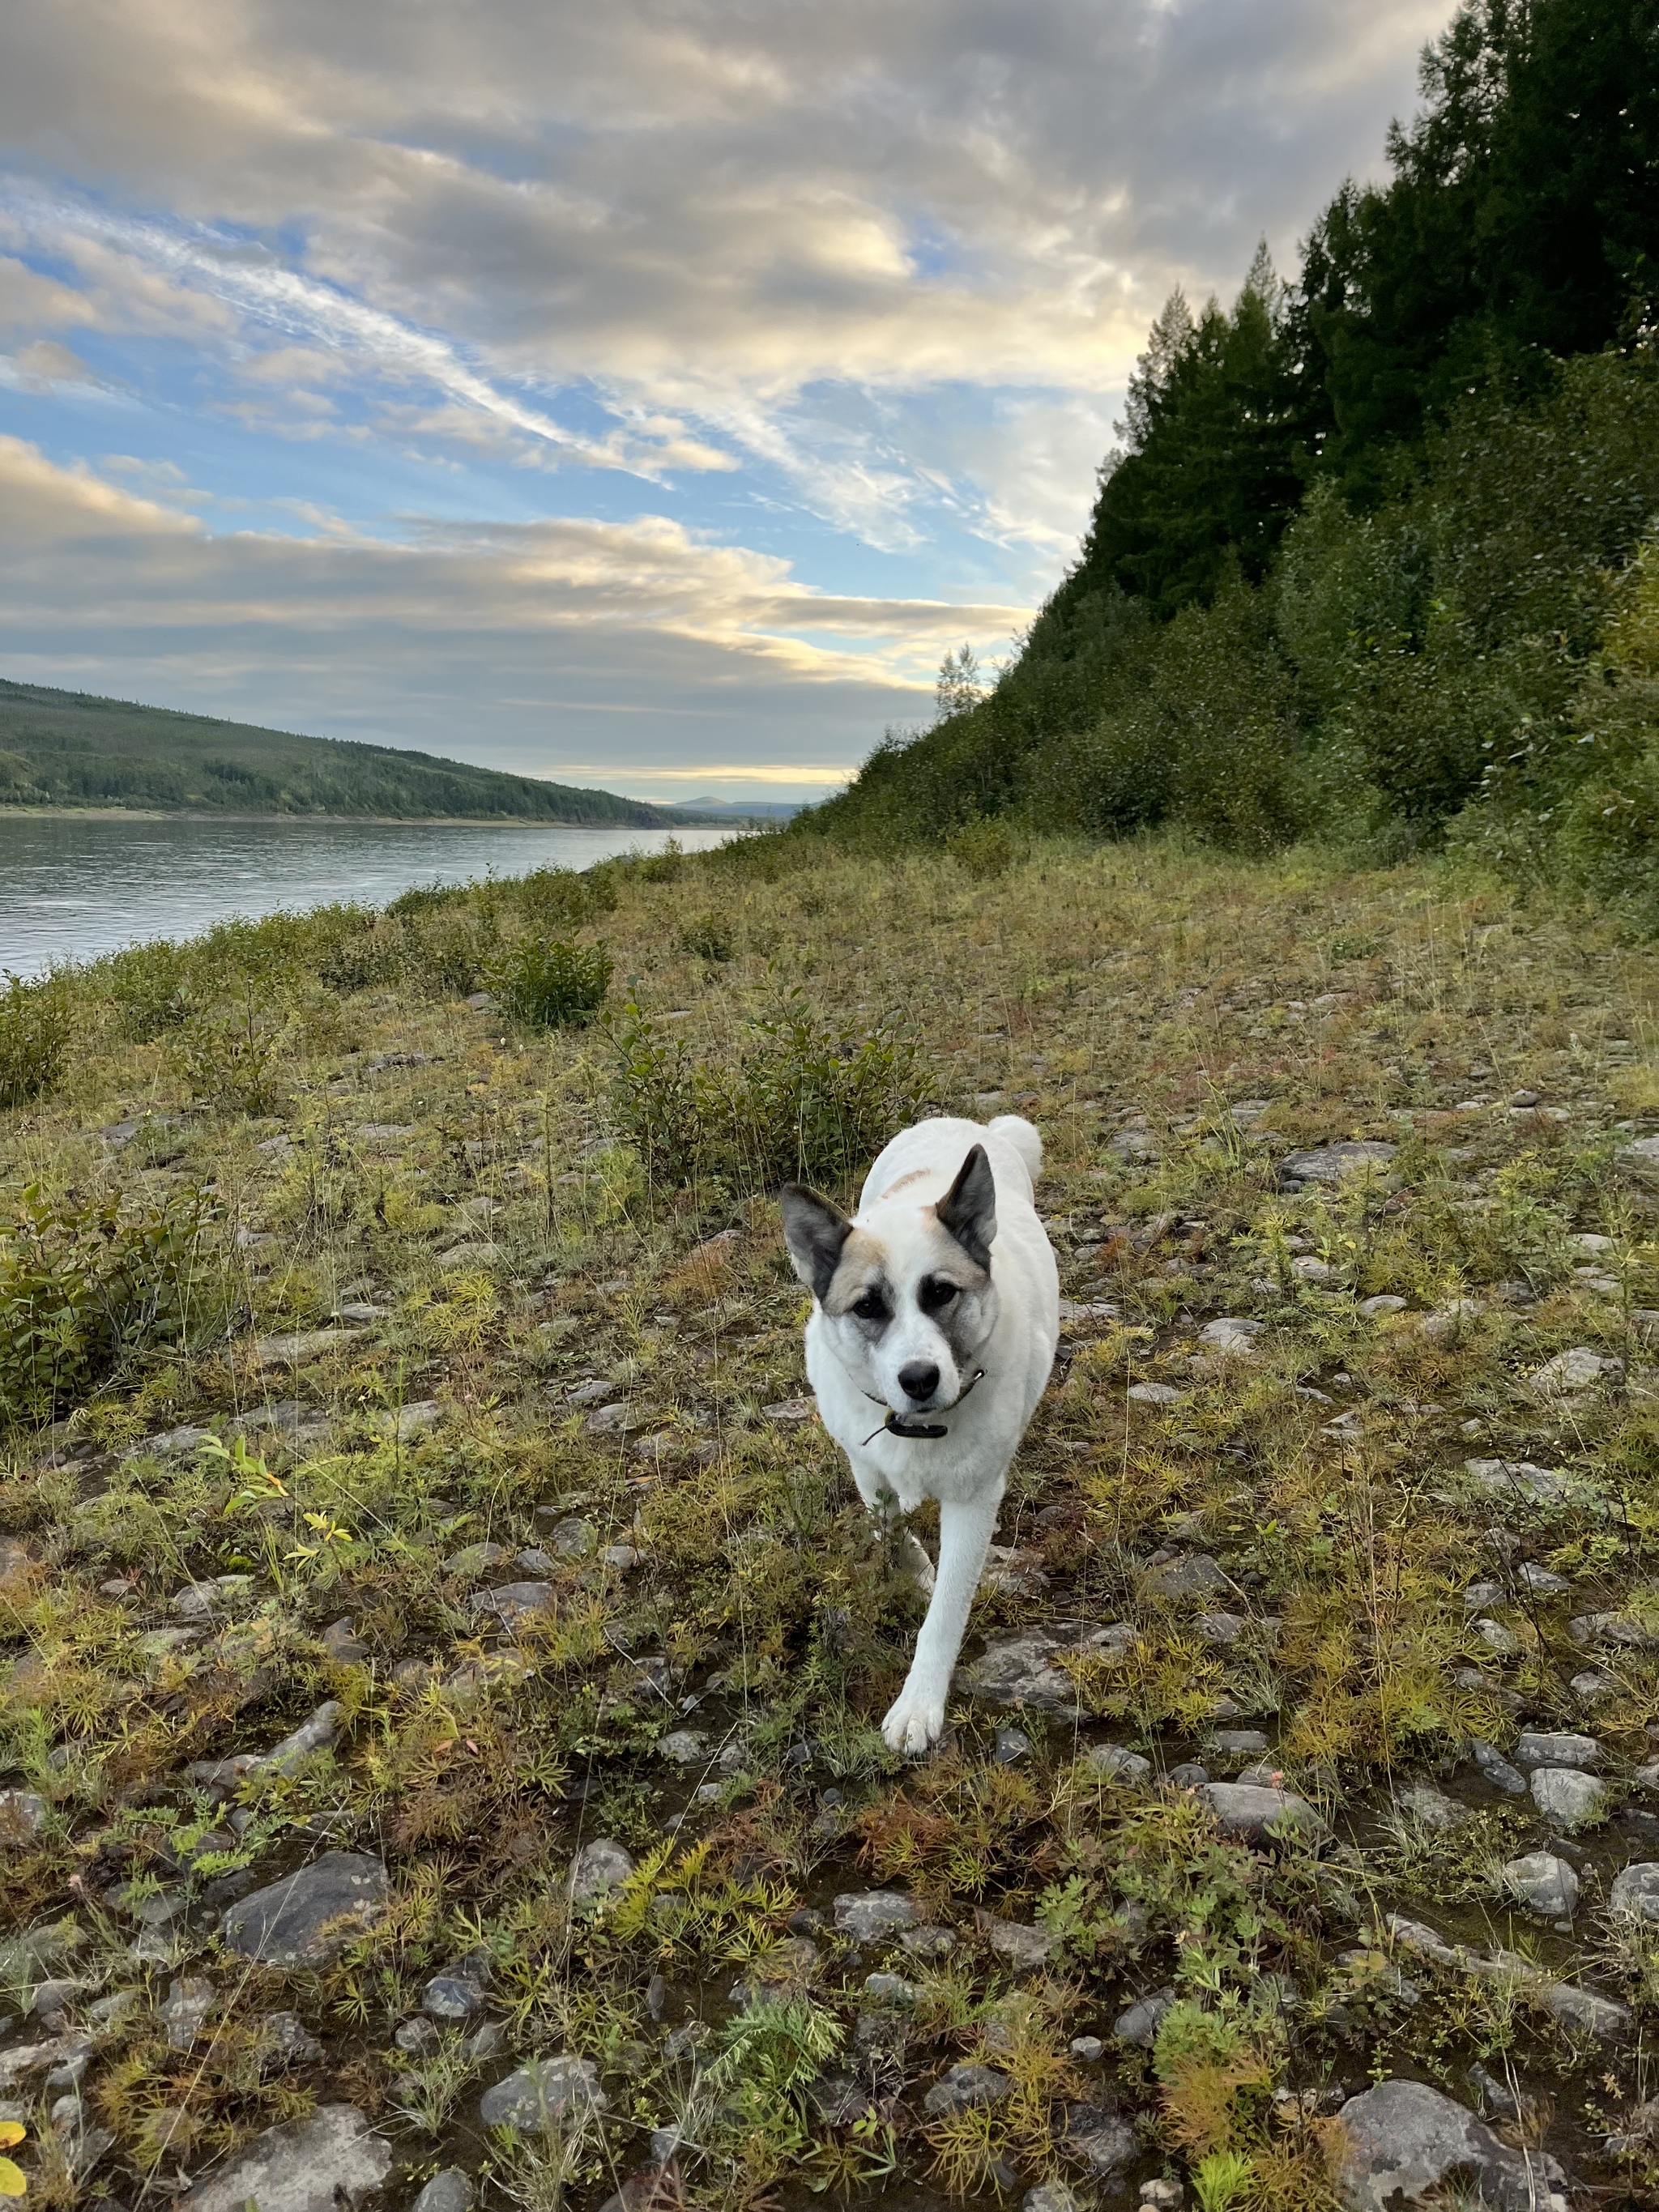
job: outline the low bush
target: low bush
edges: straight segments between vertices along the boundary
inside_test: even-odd
[[[31,981],[7,974],[0,983],[0,1109],[24,1105],[56,1086],[66,1056],[70,1032],[70,1012],[64,985],[51,977]]]
[[[219,1113],[261,1116],[273,1113],[287,1096],[282,1075],[283,1016],[271,1001],[249,984],[239,1002],[217,1006],[194,1017],[181,1029],[174,1056],[191,1095]]]
[[[127,947],[99,964],[99,978],[114,1012],[118,1032],[131,1042],[149,1042],[185,1021],[192,1011],[191,955],[186,947],[162,939]]]
[[[506,1012],[515,1020],[539,1028],[580,1025],[590,1022],[605,1003],[613,973],[613,961],[603,943],[582,946],[568,939],[526,938],[519,940],[501,955],[490,971],[491,987]]]
[[[567,931],[591,922],[614,908],[617,899],[612,874],[598,869],[582,872],[550,865],[528,873],[516,885],[519,905],[530,927],[543,933]]]
[[[203,1206],[198,1194],[171,1197],[161,1206],[126,1212],[117,1196],[52,1198],[30,1184],[0,1231],[0,1426],[40,1425],[109,1379],[143,1347],[176,1344],[185,1334],[195,1310],[207,1307],[209,1279],[200,1255]]]
[[[790,1178],[842,1186],[933,1099],[937,1087],[917,1036],[896,1024],[883,1024],[869,1032],[831,1029],[796,992],[770,1018],[754,1024],[748,1048],[734,1061],[695,1061],[683,1041],[665,1038],[631,1000],[618,1030],[620,1064],[611,1091],[611,1112],[617,1132],[637,1152],[654,1181],[686,1186],[704,1178],[744,1192],[768,1192]]]
[[[712,910],[683,927],[679,933],[680,947],[688,953],[717,965],[731,962],[736,956],[737,939],[730,921]]]
[[[402,940],[403,972],[427,995],[441,999],[464,998],[476,989],[492,947],[491,933],[468,908],[447,904],[420,912],[404,924]]]

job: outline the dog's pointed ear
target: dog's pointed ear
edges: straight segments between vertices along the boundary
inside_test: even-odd
[[[984,1146],[976,1143],[969,1151],[949,1191],[939,1200],[936,1208],[937,1218],[978,1267],[989,1272],[990,1247],[997,1233],[994,1181]]]
[[[805,1185],[787,1184],[781,1189],[781,1200],[785,1239],[795,1272],[820,1302],[825,1297],[853,1225],[830,1201]]]

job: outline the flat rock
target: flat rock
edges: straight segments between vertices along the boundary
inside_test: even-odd
[[[1337,2185],[1347,2212],[1390,2212],[1420,2203],[1452,2177],[1474,2176],[1490,2212],[1541,2212],[1540,2182],[1551,2190],[1561,2188],[1565,2178],[1554,2159],[1535,2151],[1528,2160],[1507,2147],[1471,2111],[1425,2084],[1398,2078],[1383,2081],[1343,2106],[1335,2120],[1341,2154]]]
[[[1534,1394],[1545,1397],[1561,1396],[1588,1389],[1623,1373],[1623,1362],[1615,1358],[1601,1355],[1590,1347],[1581,1346],[1566,1349],[1531,1372],[1528,1382]]]
[[[1158,1382],[1144,1382],[1129,1385],[1126,1396],[1132,1401],[1167,1407],[1182,1404],[1187,1395],[1173,1386]]]
[[[1022,2212],[1082,2212],[1082,2208],[1073,2192],[1062,2183],[1048,2182],[1039,2185],[1026,2191],[1022,2200]]]
[[[1222,1316],[1206,1323],[1198,1333],[1198,1343],[1209,1351],[1236,1354],[1251,1352],[1254,1348],[1254,1340],[1263,1333],[1266,1324],[1258,1320],[1233,1316]]]
[[[1394,1294],[1379,1294],[1360,1301],[1357,1310],[1363,1316],[1370,1319],[1380,1319],[1407,1310],[1408,1301]]]
[[[923,2112],[931,2118],[999,2103],[1009,2095],[1012,2086],[1010,2077],[990,2066],[962,2063],[951,2067],[934,2084],[923,2100]]]
[[[1328,1838],[1329,1829],[1318,1814],[1301,1796],[1281,1789],[1243,1783],[1211,1782],[1201,1785],[1198,1793],[1208,1802],[1224,1835],[1250,1841],[1267,1839],[1271,1830],[1294,1835],[1298,1841],[1313,1844]]]
[[[833,1922],[836,1930],[859,1943],[872,1943],[890,1939],[904,1929],[921,1923],[924,1917],[921,1909],[910,1898],[894,1891],[841,1893],[833,1901]]]
[[[1659,1644],[1659,1637],[1648,1624],[1628,1613],[1608,1610],[1579,1616],[1569,1621],[1569,1634],[1574,1643],[1582,1646],[1609,1644],[1636,1650],[1647,1649]]]
[[[1617,1164],[1627,1173],[1644,1181],[1659,1183],[1659,1135],[1652,1135],[1634,1139],[1620,1148],[1616,1156]]]
[[[253,1340],[251,1355],[255,1366],[283,1365],[297,1368],[345,1347],[354,1340],[355,1332],[342,1328],[327,1328],[313,1330],[269,1335]]]
[[[1216,1611],[1200,1613],[1193,1624],[1202,1640],[1210,1644],[1229,1646],[1237,1642],[1249,1626],[1248,1619],[1225,1611]]]
[[[574,1903],[585,1903],[619,1886],[635,1872],[635,1860],[626,1849],[614,1839],[598,1838],[584,1846],[573,1860],[568,1876],[568,1893]]]
[[[494,2128],[512,2127],[522,2131],[544,2131],[569,2112],[604,2108],[607,2100],[599,2084],[598,2069],[593,2061],[565,2054],[532,2062],[487,2091],[480,2102],[479,2113],[484,2125]]]
[[[1499,1871],[1499,1881],[1533,1911],[1548,1920],[1570,1919],[1576,1909],[1579,1891],[1578,1876],[1568,1862],[1541,1850],[1506,1863]]]
[[[1262,1731],[1253,1729],[1224,1729],[1215,1732],[1212,1741],[1216,1751],[1227,1758],[1243,1757],[1252,1758],[1267,1753],[1270,1748],[1268,1738]]]
[[[1340,1142],[1287,1155],[1280,1164],[1281,1173],[1288,1178],[1335,1184],[1350,1174],[1373,1170],[1395,1159],[1398,1147],[1382,1140],[1355,1140]]]
[[[983,1912],[975,1915],[980,1933],[984,1936],[993,1951],[1018,1970],[1030,1972],[1045,1964],[1057,1948],[1057,1938],[1044,1929]]]
[[[513,1630],[549,1614],[553,1599],[552,1585],[549,1582],[532,1580],[514,1583],[474,1593],[467,1603],[476,1615],[494,1614],[507,1629]]]
[[[1528,1768],[1542,1765],[1589,1769],[1598,1765],[1604,1753],[1599,1741],[1584,1734],[1526,1729],[1518,1735],[1514,1754],[1516,1764]]]
[[[380,2187],[390,2172],[393,2156],[391,2146],[371,2129],[366,2118],[352,2106],[342,2104],[320,2106],[307,2121],[271,2128],[258,2137],[227,2166],[196,2185],[180,2202],[177,2212],[244,2212],[251,2203],[261,2212],[337,2212],[337,2208]]]
[[[1532,1797],[1540,1812],[1563,1828],[1570,1830],[1597,1816],[1607,1796],[1603,1784],[1594,1777],[1572,1768],[1538,1767],[1533,1771],[1530,1783]]]
[[[1543,1990],[1544,2003],[1556,2021],[1570,2030],[1586,2033],[1606,2043],[1626,2042],[1632,2030],[1632,2014],[1622,2005],[1570,1983],[1553,1983]]]
[[[38,1794],[26,1790],[9,1788],[0,1791],[0,1840],[20,1841],[40,1834],[47,1820],[49,1808],[46,1800]]]
[[[1070,2155],[1083,2164],[1095,2180],[1107,2182],[1139,2158],[1141,2147],[1132,2125],[1120,2116],[1083,2103],[1067,2108],[1065,2148]]]
[[[1629,1864],[1614,1879],[1609,1890],[1609,1910],[1619,1917],[1659,1923],[1659,1863],[1647,1862]]]
[[[1493,1458],[1475,1458],[1464,1461],[1465,1470],[1482,1488],[1496,1495],[1510,1493],[1534,1504],[1551,1504],[1559,1502],[1566,1494],[1567,1483],[1559,1473],[1528,1462],[1514,1462]]]
[[[332,1850],[229,1907],[221,1923],[220,1935],[227,1948],[260,1964],[287,1967],[315,1966],[327,1962],[380,1917],[386,1906],[389,1885],[385,1864],[367,1854]]]
[[[1145,1586],[1152,1594],[1176,1602],[1206,1599],[1232,1588],[1230,1578],[1213,1556],[1198,1552],[1150,1567],[1144,1575]]]
[[[1399,1790],[1395,1801],[1400,1808],[1420,1822],[1424,1826],[1446,1832],[1463,1825],[1470,1817],[1468,1810],[1432,1784],[1423,1781]]]
[[[1077,1686],[1070,1676],[1051,1662],[1059,1653],[1078,1650],[1085,1630],[1081,1624],[1064,1623],[1030,1629],[989,1644],[979,1659],[963,1672],[965,1685],[979,1699],[996,1706],[1030,1705],[1047,1711],[1074,1715],[1079,1707]]]

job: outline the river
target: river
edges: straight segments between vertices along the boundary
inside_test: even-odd
[[[582,869],[619,852],[659,850],[672,833],[688,851],[713,847],[732,833],[723,828],[660,830],[549,824],[387,823],[278,818],[254,820],[67,813],[55,816],[0,812],[0,969],[33,977],[64,961],[83,961],[141,939],[191,935],[224,919],[343,901],[380,905],[410,886],[519,875],[547,863]]]

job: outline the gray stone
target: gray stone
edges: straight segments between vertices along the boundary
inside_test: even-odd
[[[1423,1826],[1447,1832],[1464,1824],[1470,1817],[1468,1810],[1431,1783],[1422,1782],[1401,1790],[1395,1801],[1401,1810],[1417,1820]]]
[[[1659,1183],[1659,1134],[1636,1139],[1620,1148],[1617,1155],[1617,1164],[1627,1173],[1644,1180]]]
[[[1040,2185],[1026,2191],[1022,2202],[1022,2212],[1083,2212],[1079,2201],[1072,2191],[1060,2183],[1051,2182]]]
[[[1382,1140],[1362,1140],[1340,1142],[1287,1155],[1280,1164],[1281,1174],[1287,1178],[1335,1184],[1352,1173],[1373,1171],[1394,1159],[1398,1146]]]
[[[1252,1729],[1223,1730],[1216,1731],[1212,1739],[1215,1749],[1225,1757],[1252,1757],[1267,1753],[1270,1748],[1268,1738],[1261,1731]]]
[[[465,1547],[443,1561],[445,1572],[463,1579],[471,1579],[505,1563],[511,1555],[506,1547],[491,1540],[479,1540]]]
[[[426,2184],[412,2203],[410,2212],[470,2212],[475,2200],[475,2189],[471,2177],[459,2168],[450,2167],[435,2175]]]
[[[255,2039],[254,2051],[262,2074],[273,2074],[295,2066],[312,2064],[322,2057],[322,2045],[305,2027],[299,2016],[289,2010],[267,2014],[258,2024]]]
[[[1367,1318],[1377,1319],[1407,1310],[1407,1302],[1405,1298],[1391,1294],[1380,1294],[1367,1298],[1358,1304],[1358,1311]]]
[[[1516,1763],[1529,1768],[1539,1766],[1592,1768],[1599,1764],[1604,1753],[1598,1740],[1583,1734],[1525,1729],[1519,1734],[1515,1748]]]
[[[1297,1795],[1279,1788],[1240,1783],[1211,1782],[1201,1786],[1199,1793],[1208,1802],[1224,1835],[1255,1842],[1267,1838],[1270,1830],[1291,1835],[1304,1843],[1316,1843],[1328,1838],[1330,1831],[1314,1808]]]
[[[889,1940],[904,1929],[921,1923],[924,1916],[920,1907],[910,1899],[895,1891],[841,1893],[834,1899],[833,1917],[835,1929],[857,1943],[873,1943]]]
[[[1483,1776],[1495,1787],[1510,1796],[1520,1796],[1527,1793],[1527,1780],[1493,1745],[1479,1739],[1472,1741],[1470,1747],[1472,1758]]]
[[[544,2130],[568,2113],[605,2107],[607,2100],[599,2085],[598,2068],[592,2060],[565,2054],[530,2063],[486,2092],[479,2106],[480,2118],[487,2127],[513,2127],[522,2131]]]
[[[950,2068],[934,2084],[923,2100],[923,2112],[929,2118],[1002,2102],[1013,2087],[1008,2076],[990,2067],[961,2063]]]
[[[483,1990],[467,1977],[453,1973],[434,1976],[423,1988],[421,2009],[431,2019],[450,2021],[462,2021],[483,2008],[486,2001]]]
[[[337,1328],[327,1328],[315,1330],[265,1336],[255,1340],[251,1349],[255,1366],[284,1365],[296,1368],[344,1347],[356,1340],[355,1331]]]
[[[1576,1617],[1569,1622],[1569,1633],[1573,1642],[1582,1646],[1596,1644],[1612,1644],[1632,1649],[1647,1649],[1659,1644],[1659,1638],[1649,1626],[1630,1614],[1614,1611],[1603,1611]]]
[[[1176,2001],[1174,1985],[1168,1985],[1132,2003],[1114,2022],[1113,2033],[1120,2039],[1146,2050],[1152,2048],[1163,2018]]]
[[[1545,2006],[1559,2024],[1571,2031],[1584,2032],[1604,2042],[1619,2043],[1628,2038],[1632,2027],[1632,2015],[1625,2007],[1572,1984],[1555,1983],[1543,1991]]]
[[[1176,1602],[1212,1597],[1232,1587],[1229,1577],[1213,1557],[1200,1552],[1150,1567],[1143,1578],[1150,1593]]]
[[[475,1593],[467,1602],[475,1615],[494,1614],[509,1631],[547,1617],[552,1604],[551,1583],[544,1581],[523,1581]]]
[[[227,1948],[260,1964],[291,1967],[325,1965],[379,1918],[385,1910],[389,1886],[386,1867],[380,1861],[364,1854],[333,1850],[233,1905],[225,1912],[219,1933]]]
[[[1033,1748],[1032,1740],[1020,1729],[1010,1726],[999,1729],[994,1734],[993,1755],[994,1762],[1001,1765],[1012,1765],[1030,1757]]]
[[[393,2165],[392,2147],[371,2130],[364,2115],[348,2105],[321,2106],[307,2121],[274,2127],[258,2137],[225,2168],[196,2185],[181,2202],[177,2212],[244,2212],[251,2202],[262,2212],[335,2212],[342,2203],[380,2188]]]
[[[963,1672],[964,1685],[981,1701],[1001,1707],[1027,1705],[1043,1710],[1074,1716],[1079,1704],[1076,1685],[1069,1675],[1051,1662],[1059,1652],[1077,1650],[1086,1631],[1084,1625],[1066,1623],[1030,1629],[988,1645],[979,1660]]]
[[[158,2017],[163,2024],[167,2048],[181,2051],[191,2050],[204,2028],[215,2002],[216,1992],[212,1983],[202,1978],[181,1978],[173,1984],[167,2002],[158,2008]]]
[[[657,1755],[680,1767],[690,1767],[701,1764],[708,1753],[708,1740],[706,1735],[694,1730],[677,1730],[662,1738],[656,1746]]]
[[[1598,1815],[1606,1795],[1604,1784],[1594,1777],[1570,1768],[1539,1767],[1531,1775],[1531,1795],[1540,1812],[1562,1827],[1570,1830]]]
[[[1140,2154],[1140,2145],[1132,2125],[1121,2118],[1087,2104],[1069,2107],[1065,2146],[1068,2153],[1085,2166],[1094,2179],[1104,2183],[1134,2162]]]
[[[1533,2151],[1528,2158],[1510,2149],[1465,2106],[1422,2082],[1392,2078],[1344,2105],[1335,2120],[1341,2154],[1337,2185],[1347,2212],[1395,2212],[1399,2204],[1418,2204],[1451,2177],[1473,2176],[1492,2212],[1540,2212],[1540,2188],[1559,2189],[1565,2181],[1561,2168],[1548,2154]]]
[[[1474,1628],[1497,1656],[1503,1659],[1512,1658],[1518,1655],[1521,1646],[1519,1639],[1507,1626],[1490,1617],[1480,1617],[1473,1622]]]
[[[567,1516],[555,1522],[548,1532],[547,1545],[560,1558],[586,1558],[597,1549],[598,1535],[592,1524],[579,1516]]]
[[[1557,1471],[1545,1468],[1532,1462],[1507,1461],[1495,1458],[1475,1458],[1464,1461],[1465,1469],[1480,1487],[1496,1495],[1510,1494],[1534,1504],[1549,1504],[1559,1502],[1566,1494],[1566,1481]]]
[[[1548,1920],[1570,1919],[1576,1910],[1579,1890],[1578,1876],[1568,1863],[1548,1851],[1534,1851],[1505,1863],[1499,1871],[1499,1881],[1534,1912]]]
[[[1659,1863],[1647,1862],[1628,1864],[1613,1880],[1608,1895],[1609,1910],[1617,1916],[1659,1923]]]
[[[1104,1778],[1132,1785],[1144,1784],[1151,1779],[1154,1769],[1150,1760],[1123,1747],[1109,1744],[1090,1747],[1083,1754],[1080,1764],[1091,1777]]]
[[[983,1912],[979,1917],[980,1929],[994,1952],[1020,1971],[1032,1971],[1045,1964],[1057,1947],[1057,1938],[1045,1930]]]
[[[1203,1641],[1210,1644],[1230,1646],[1237,1641],[1249,1624],[1245,1618],[1225,1611],[1200,1613],[1193,1624]]]
[[[1092,2063],[1099,2061],[1104,2055],[1105,2045],[1101,2038],[1091,2034],[1072,2039],[1068,2046],[1069,2051],[1084,2063]]]
[[[586,1903],[624,1882],[635,1871],[635,1860],[623,1846],[613,1839],[598,1838],[581,1848],[573,1861],[568,1877],[568,1893],[574,1903]]]
[[[1547,1597],[1560,1595],[1571,1589],[1571,1580],[1531,1562],[1525,1562],[1517,1569],[1516,1580],[1534,1595]]]
[[[1157,1407],[1169,1407],[1182,1403],[1186,1395],[1174,1386],[1156,1382],[1146,1382],[1129,1385],[1125,1395],[1131,1401]]]
[[[953,1931],[945,1926],[925,1923],[902,1930],[898,1938],[901,1948],[918,1957],[936,1960],[947,1956],[956,1947],[957,1938]]]
[[[1266,1324],[1258,1320],[1235,1316],[1222,1316],[1206,1323],[1198,1333],[1199,1344],[1208,1351],[1235,1355],[1250,1353],[1254,1349],[1254,1340],[1264,1332]]]
[[[1546,1397],[1562,1396],[1586,1390],[1623,1373],[1623,1362],[1615,1358],[1603,1356],[1588,1346],[1566,1349],[1533,1371],[1528,1380],[1535,1395]]]
[[[0,1842],[8,1838],[15,1841],[38,1835],[45,1826],[50,1810],[46,1800],[37,1794],[22,1789],[0,1790]]]

